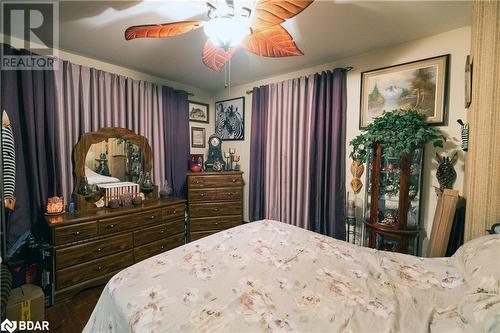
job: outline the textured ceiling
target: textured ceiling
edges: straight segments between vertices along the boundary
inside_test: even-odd
[[[301,57],[281,58],[266,58],[255,56],[242,49],[238,50],[231,63],[231,81],[233,85],[241,84],[358,54],[369,50],[388,46],[450,30],[470,24],[471,2],[465,1],[316,1],[303,12],[284,24],[305,54]],[[124,31],[128,26],[153,23],[165,23],[181,20],[206,18],[205,1],[148,1],[142,2],[120,1],[60,1],[60,45],[61,49],[187,84],[211,91],[222,88],[224,84],[224,73],[217,73],[205,67],[201,61],[201,52],[206,37],[201,29],[179,36],[166,39],[147,39],[124,41]]]

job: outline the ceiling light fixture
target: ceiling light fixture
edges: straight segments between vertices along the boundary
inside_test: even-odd
[[[162,38],[179,36],[203,27],[208,39],[205,43],[202,50],[202,60],[204,64],[214,71],[220,72],[224,69],[230,82],[230,69],[231,59],[240,47],[258,56],[269,57],[283,57],[302,56],[303,52],[298,48],[291,35],[282,24],[300,13],[315,0],[207,0],[208,13],[208,20],[190,20],[167,23],[130,26],[125,31],[125,40],[131,40],[141,38]]]
[[[228,49],[239,46],[244,38],[251,34],[249,18],[251,12],[249,8],[242,7],[239,11],[235,10],[234,6],[227,4],[224,0],[216,7],[209,2],[207,4],[209,21],[204,24],[204,31],[212,43],[217,47],[223,48],[227,51]]]
[[[209,20],[204,26],[204,31],[210,40],[216,47],[220,47],[226,49],[226,50],[233,47],[237,47],[243,40],[246,36],[250,35],[250,29],[248,24],[248,20],[236,17],[219,17]]]

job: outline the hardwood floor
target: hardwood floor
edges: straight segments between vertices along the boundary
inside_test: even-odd
[[[100,287],[92,288],[84,291],[74,297],[69,301],[58,304],[55,305],[46,309],[46,318],[49,322],[49,327],[51,332],[62,333],[81,333],[89,318],[101,294],[104,287]]]

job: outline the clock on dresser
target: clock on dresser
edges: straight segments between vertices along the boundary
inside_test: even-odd
[[[221,137],[216,134],[212,134],[209,138],[208,142],[209,144],[209,150],[207,160],[205,163],[205,170],[214,170],[214,163],[218,161],[221,167],[221,170],[225,169],[225,162],[222,155],[222,151],[221,144],[222,146],[222,141]]]

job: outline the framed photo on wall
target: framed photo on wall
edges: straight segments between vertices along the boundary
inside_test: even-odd
[[[189,109],[189,121],[196,122],[205,123],[209,123],[209,105],[204,103],[196,102],[192,101],[188,101]]]
[[[215,133],[219,135],[224,140],[244,140],[244,128],[245,106],[245,97],[239,97],[237,98],[221,101],[215,103],[216,120],[215,127]]]
[[[205,144],[206,138],[206,130],[205,128],[197,127],[192,127],[191,130],[191,147],[194,148],[205,148],[206,146],[206,142]]]
[[[361,73],[360,127],[365,128],[377,117],[382,115],[384,111],[391,111],[395,109],[401,109],[406,110],[415,109],[427,117],[427,122],[433,125],[445,125],[447,121],[448,68],[449,60],[449,55],[435,57],[397,65],[369,71]]]

